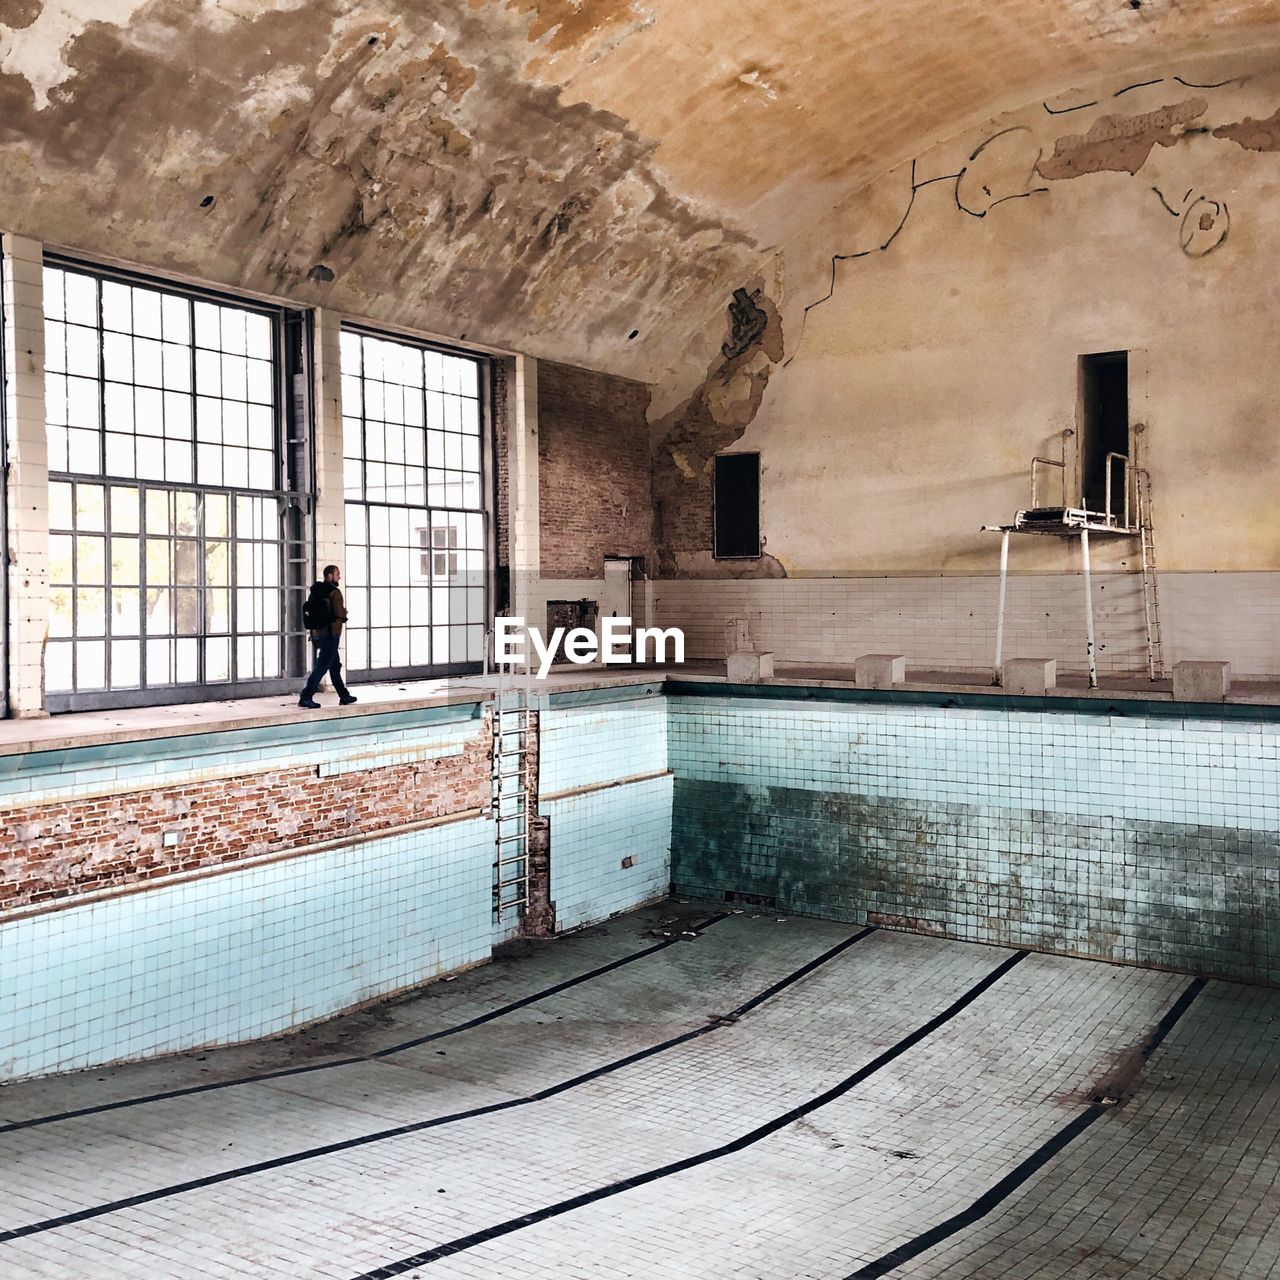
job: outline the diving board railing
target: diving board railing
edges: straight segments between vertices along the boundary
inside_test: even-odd
[[[1093,600],[1090,533],[1139,537],[1142,541],[1142,576],[1150,678],[1159,679],[1163,671],[1155,577],[1154,545],[1150,527],[1149,483],[1144,472],[1132,467],[1130,456],[1112,450],[1104,457],[1104,498],[1102,511],[1067,505],[1066,460],[1035,456],[1031,465],[1031,506],[1018,512],[1012,524],[982,527],[1002,534],[993,685],[1001,684],[1007,591],[1009,535],[1014,532],[1080,538],[1085,601],[1086,641],[1090,689],[1098,686]],[[1060,506],[1042,503],[1044,469],[1057,470],[1061,495]]]

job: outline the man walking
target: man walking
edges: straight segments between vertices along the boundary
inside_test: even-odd
[[[315,649],[314,665],[299,699],[299,706],[315,710],[320,706],[314,696],[326,674],[331,680],[343,706],[357,702],[343,682],[339,649],[342,626],[347,619],[347,612],[339,585],[341,574],[338,566],[330,564],[324,567],[322,580],[313,584],[303,610],[304,623],[310,632]]]

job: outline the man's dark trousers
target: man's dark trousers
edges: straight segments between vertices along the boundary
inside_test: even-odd
[[[340,636],[320,635],[315,638],[315,661],[305,688],[300,696],[304,699],[313,698],[326,674],[331,679],[334,689],[341,699],[350,696],[342,677],[342,668],[339,654]]]

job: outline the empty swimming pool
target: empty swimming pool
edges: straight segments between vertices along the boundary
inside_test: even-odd
[[[0,1143],[8,1187],[0,1230],[0,1274],[46,1277],[333,1277],[337,1280],[400,1276],[994,1277],[1262,1277],[1279,1272],[1274,1207],[1279,991],[1176,974],[824,922],[670,902],[552,942],[520,945],[491,965],[401,1000],[273,1042],[13,1085],[0,1091]]]

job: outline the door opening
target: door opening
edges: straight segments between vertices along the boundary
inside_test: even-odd
[[[1130,444],[1129,415],[1128,352],[1120,351],[1080,356],[1080,472],[1082,504],[1086,509],[1124,519],[1125,487],[1123,472],[1126,466],[1113,459],[1108,465],[1108,455],[1116,454],[1128,460]],[[1107,473],[1109,464],[1111,468],[1111,510],[1107,511]]]

